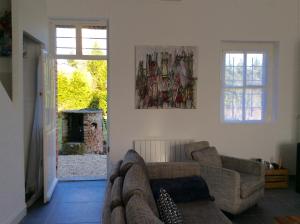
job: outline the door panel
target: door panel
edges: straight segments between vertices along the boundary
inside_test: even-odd
[[[48,55],[46,51],[42,51],[42,72],[44,77],[43,88],[43,136],[44,176],[44,203],[48,202],[51,198],[57,183],[56,172],[56,112],[55,91],[56,87],[55,69],[55,60]]]

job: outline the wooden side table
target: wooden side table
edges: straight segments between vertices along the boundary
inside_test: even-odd
[[[288,216],[284,217],[276,217],[275,219],[275,223],[278,224],[293,224],[300,223],[300,216]]]
[[[265,188],[268,189],[288,188],[288,169],[284,168],[280,168],[282,169],[266,169],[265,174]]]

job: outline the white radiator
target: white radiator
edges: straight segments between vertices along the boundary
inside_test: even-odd
[[[144,159],[147,162],[162,162],[179,161],[183,161],[187,160],[187,158],[184,151],[184,148],[187,143],[193,142],[193,140],[166,140],[158,139],[160,140],[154,139],[147,139],[143,140],[134,140],[133,147],[134,145],[134,150],[138,152]]]

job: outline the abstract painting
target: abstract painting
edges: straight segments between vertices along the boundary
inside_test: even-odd
[[[184,46],[179,47],[175,46],[161,47],[141,46],[137,46],[135,50],[136,62],[135,96],[135,105],[136,109],[169,109],[173,108],[184,109],[196,109],[196,82],[197,78],[195,77],[196,63],[195,56],[196,58],[196,47]]]

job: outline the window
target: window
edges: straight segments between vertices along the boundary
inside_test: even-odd
[[[250,44],[251,47],[244,47],[249,45],[238,44],[235,49],[235,44],[232,43],[226,46],[222,53],[222,96],[221,100],[222,104],[222,116],[224,122],[240,123],[255,122],[264,122],[268,113],[269,113],[267,103],[271,96],[271,92],[269,86],[271,78],[270,74],[269,63],[270,51],[266,48],[260,46],[255,46],[255,44]]]
[[[76,28],[71,26],[57,26],[56,29],[56,54],[59,55],[76,55]]]
[[[107,55],[107,33],[106,28],[104,28],[96,26],[85,26],[81,28],[82,46],[82,54],[85,55]]]
[[[57,23],[55,22],[53,27],[55,35],[55,41],[53,44],[55,50],[55,54],[57,58],[79,59],[85,59],[89,60],[94,59],[101,59],[105,60],[107,57],[107,28],[105,23],[88,23],[64,22],[58,21]]]

